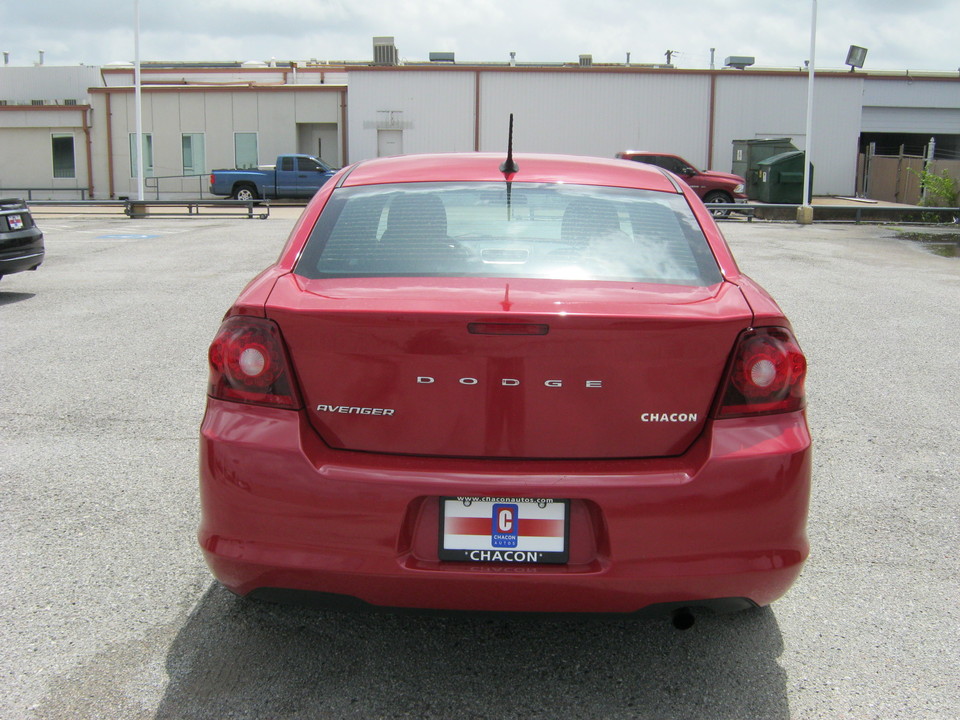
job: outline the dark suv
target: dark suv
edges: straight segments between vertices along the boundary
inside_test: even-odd
[[[24,201],[20,199],[0,199],[0,276],[28,270],[36,270],[43,261],[45,252],[42,232],[34,223],[31,214]]]
[[[674,173],[684,179],[705,203],[722,203],[745,202],[747,198],[745,191],[745,179],[733,174],[714,171],[701,171],[679,156],[661,153],[629,150],[617,153],[616,157],[656,165]]]

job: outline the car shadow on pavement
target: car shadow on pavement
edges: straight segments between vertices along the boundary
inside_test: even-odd
[[[169,685],[154,718],[547,718],[723,718],[776,720],[789,718],[785,673],[777,661],[784,644],[772,610],[766,608],[728,616],[701,618],[690,631],[676,631],[669,621],[622,618],[521,617],[326,611],[241,600],[215,584],[208,589],[169,648],[166,664]]]
[[[11,304],[31,299],[36,296],[34,293],[11,292],[6,292],[0,289],[0,306]]]

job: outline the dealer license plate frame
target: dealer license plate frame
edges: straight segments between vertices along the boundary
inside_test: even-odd
[[[566,564],[569,560],[570,526],[570,499],[550,498],[462,496],[440,498],[440,512],[438,554],[440,561],[536,565]],[[507,532],[496,532],[498,519],[507,528]],[[469,534],[456,531],[465,527],[471,529]],[[535,535],[525,529],[548,534]]]

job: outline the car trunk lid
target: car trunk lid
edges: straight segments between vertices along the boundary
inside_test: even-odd
[[[669,456],[683,453],[702,431],[738,333],[750,325],[752,314],[738,287],[726,282],[707,287],[604,282],[477,278],[393,278],[309,279],[290,274],[279,279],[265,309],[281,328],[313,427],[329,446],[348,450],[434,456],[535,458],[616,458]]]

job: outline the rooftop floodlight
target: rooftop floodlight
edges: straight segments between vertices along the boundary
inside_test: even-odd
[[[865,58],[867,53],[867,49],[859,46],[851,45],[849,48],[845,62],[850,68],[850,72],[854,72],[855,68],[862,68],[864,64]]]

